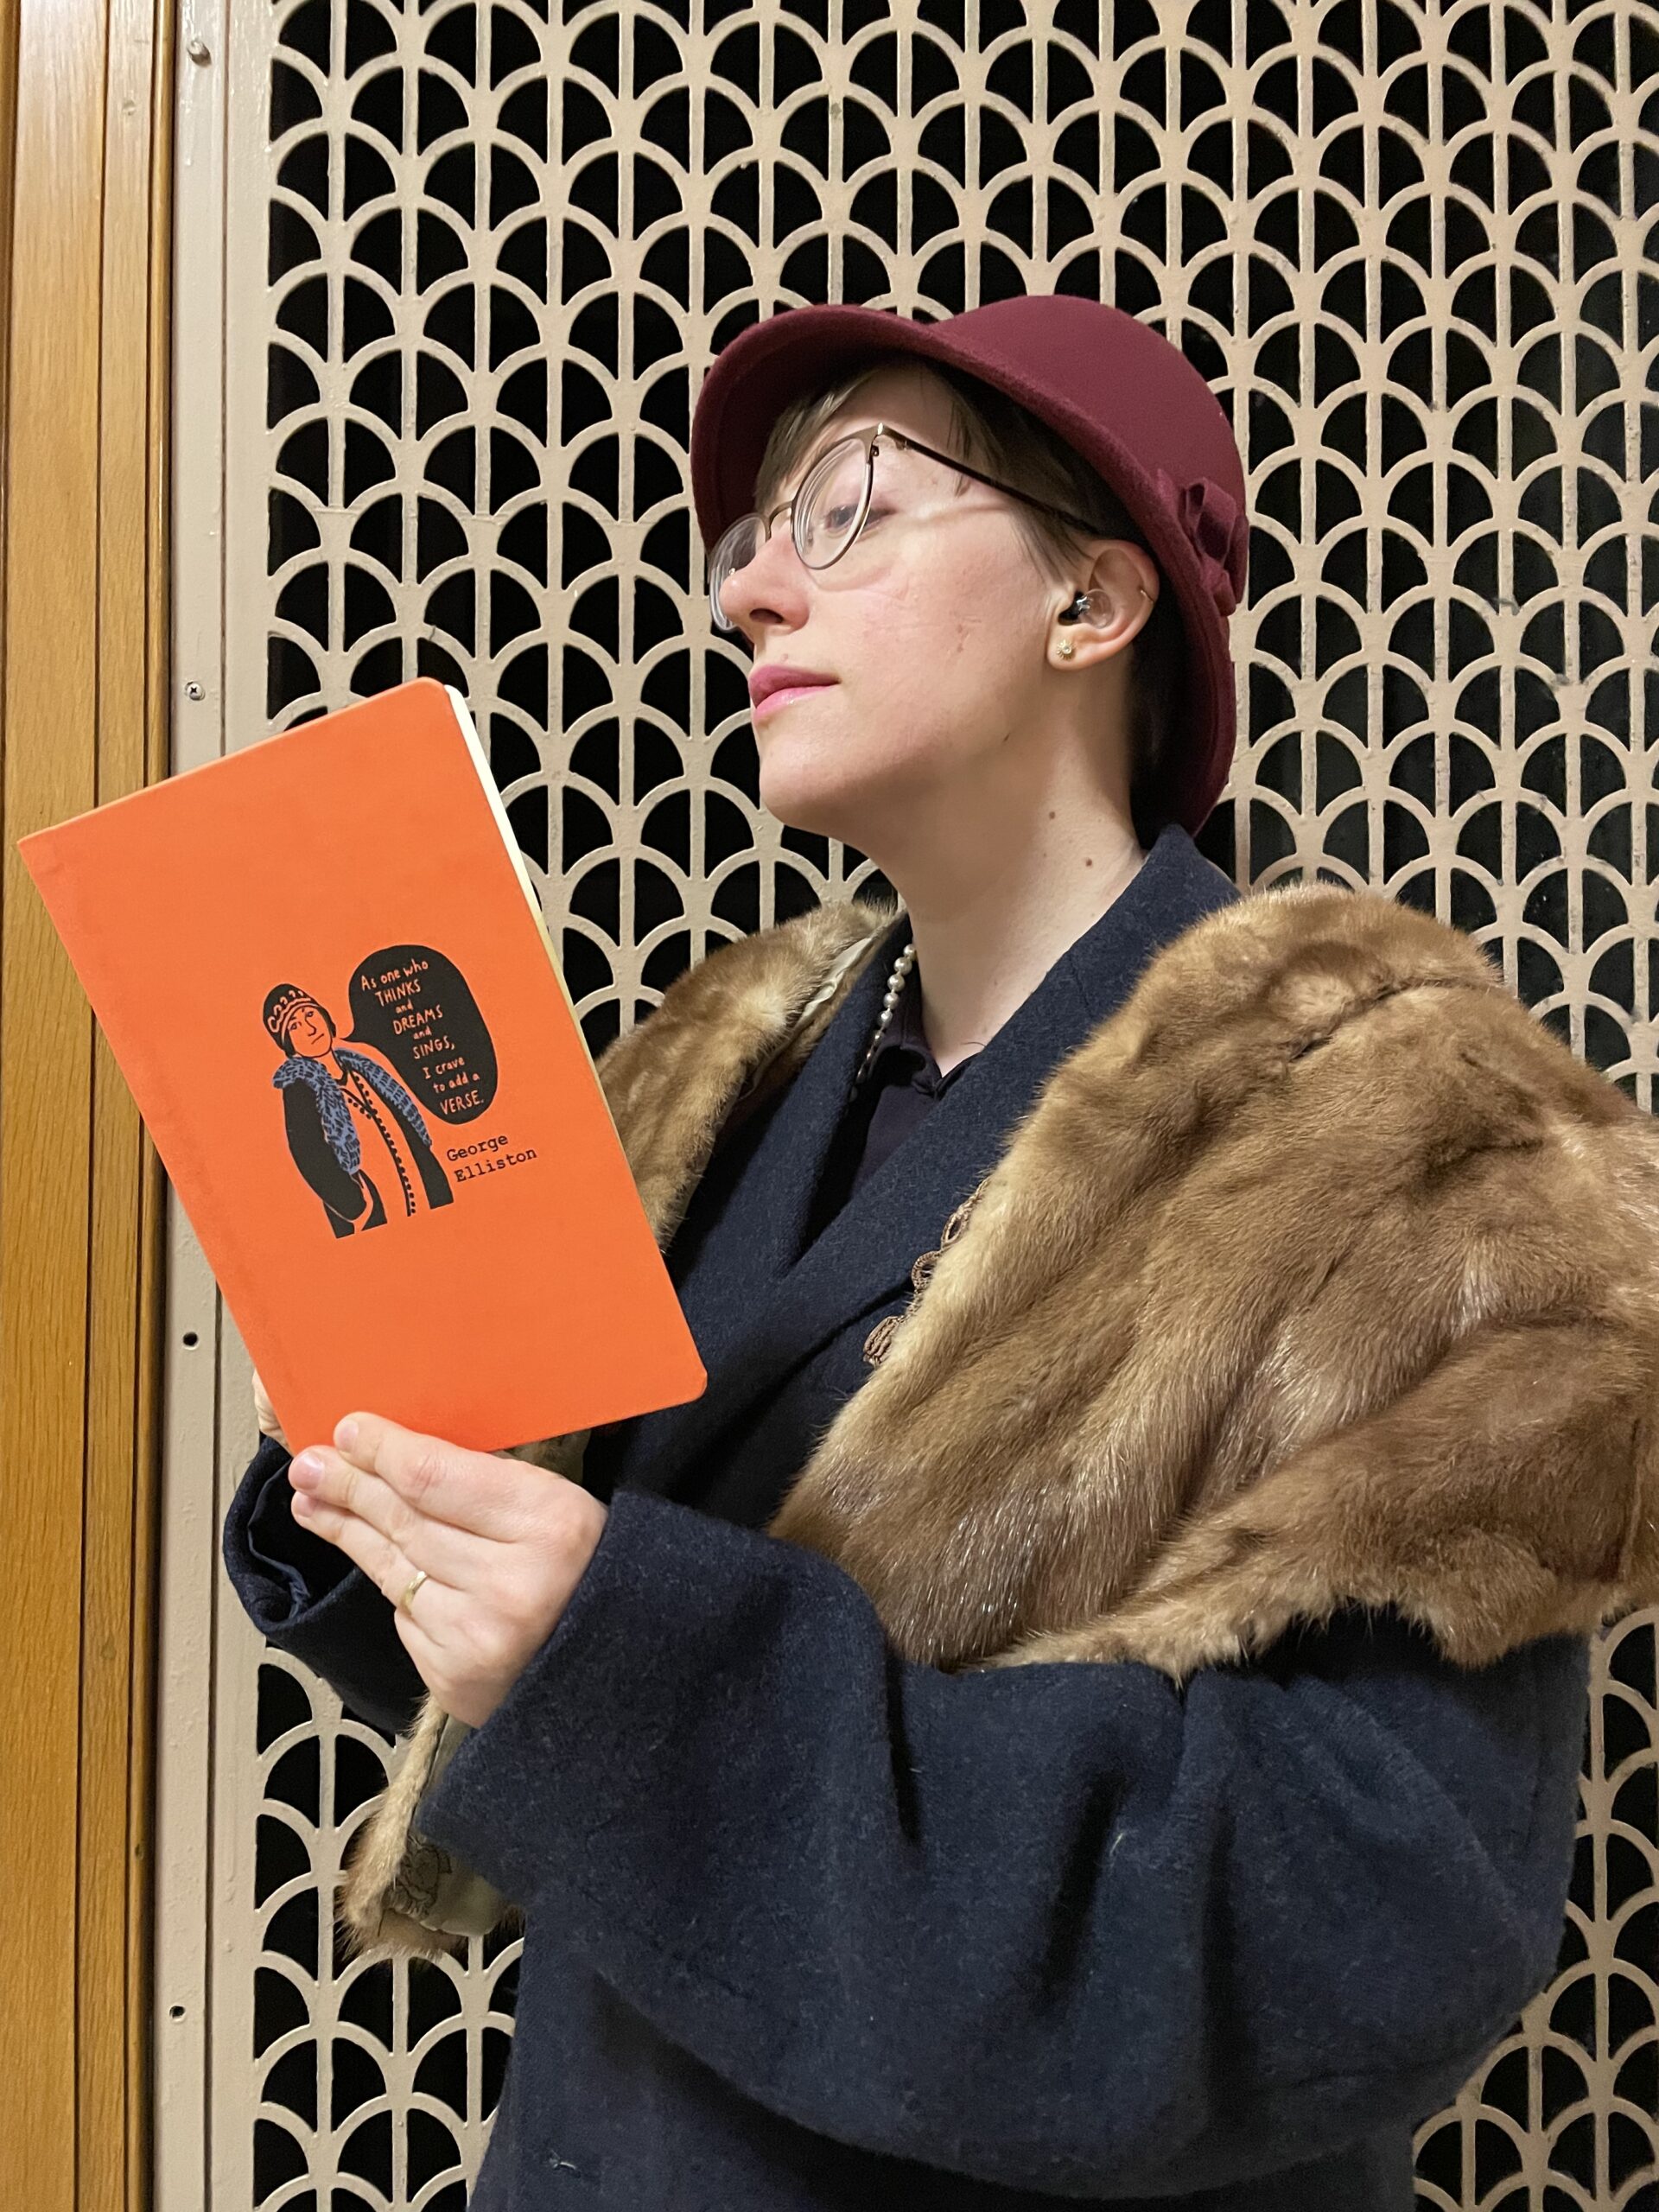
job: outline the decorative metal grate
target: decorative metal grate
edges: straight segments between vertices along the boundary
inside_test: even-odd
[[[423,672],[469,696],[595,1050],[712,944],[859,885],[868,862],[761,816],[741,655],[709,629],[684,467],[692,397],[711,358],[741,327],[783,306],[839,298],[938,316],[1019,291],[1081,291],[1158,320],[1224,395],[1246,452],[1255,523],[1249,603],[1235,621],[1244,734],[1230,789],[1204,842],[1243,884],[1309,873],[1382,886],[1469,929],[1571,1046],[1651,1107],[1659,982],[1652,746],[1659,737],[1659,407],[1650,395],[1659,316],[1659,8],[1473,0],[276,0],[241,23],[228,107],[226,715],[236,743]],[[457,2208],[480,2157],[508,2050],[518,1946],[477,1942],[454,1968],[343,1967],[327,1939],[328,1900],[358,1811],[382,1785],[387,1743],[296,1668],[265,1654],[217,1785],[257,1800],[252,1881],[212,1908],[246,1929],[252,2049],[219,2056],[215,2128],[245,2133],[258,2205]],[[1659,2202],[1659,1884],[1654,1616],[1599,1640],[1577,1871],[1558,1976],[1453,2106],[1418,2131],[1418,2188],[1424,2205],[1609,2212]]]

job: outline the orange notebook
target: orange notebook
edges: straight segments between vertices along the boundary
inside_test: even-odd
[[[458,692],[423,678],[21,839],[18,842],[293,1447],[328,1440],[344,1413],[362,1408],[476,1450],[496,1450],[694,1399],[707,1378],[658,1249],[470,715]]]

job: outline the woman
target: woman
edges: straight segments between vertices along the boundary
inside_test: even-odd
[[[316,1193],[335,1236],[346,1236],[385,1224],[388,1218],[383,1184],[398,1218],[412,1216],[422,1203],[433,1207],[454,1201],[448,1176],[435,1155],[420,1109],[395,1076],[367,1052],[337,1045],[335,1025],[327,1009],[296,984],[274,986],[264,1001],[264,1023],[284,1055],[271,1080],[282,1093],[286,1135],[293,1162]],[[370,1175],[363,1158],[365,1145],[379,1181]]]
[[[270,1438],[247,1472],[226,1528],[226,1563],[257,1625],[365,1713],[416,1738],[355,1860],[346,1914],[355,1937],[440,1951],[512,1904],[527,1916],[513,2056],[475,2206],[1018,2208],[1137,2200],[1233,2212],[1410,2205],[1413,2126],[1448,2101],[1554,1968],[1573,1848],[1592,1629],[1659,1591],[1645,1420],[1655,1391],[1654,1183],[1643,1118],[1532,1023],[1464,939],[1372,895],[1311,888],[1241,901],[1191,842],[1224,781],[1234,738],[1225,620],[1243,583],[1243,471],[1219,405],[1173,346],[1114,309],[1059,297],[1007,302],[927,327],[853,307],[799,310],[753,327],[723,353],[699,396],[691,461],[716,617],[752,647],[761,801],[780,820],[871,855],[902,904],[831,904],[705,958],[601,1062],[608,1096],[710,1376],[696,1402],[537,1448],[523,1472],[360,1413],[303,1468]]]

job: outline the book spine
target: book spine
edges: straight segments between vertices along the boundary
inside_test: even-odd
[[[142,1028],[123,1017],[116,983],[117,964],[95,914],[88,911],[79,893],[77,871],[64,865],[50,830],[18,841],[19,848],[148,1133],[257,1369],[274,1399],[298,1397],[276,1312],[264,1293],[257,1255],[248,1249],[234,1210],[221,1205],[217,1179],[190,1141],[190,1118],[164,1064],[149,1051]]]

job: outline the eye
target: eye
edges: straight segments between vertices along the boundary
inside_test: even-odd
[[[833,531],[847,527],[856,511],[856,501],[851,505],[836,505],[826,511],[824,519],[826,525]],[[866,530],[893,510],[878,501],[873,500],[867,512],[864,526]]]

